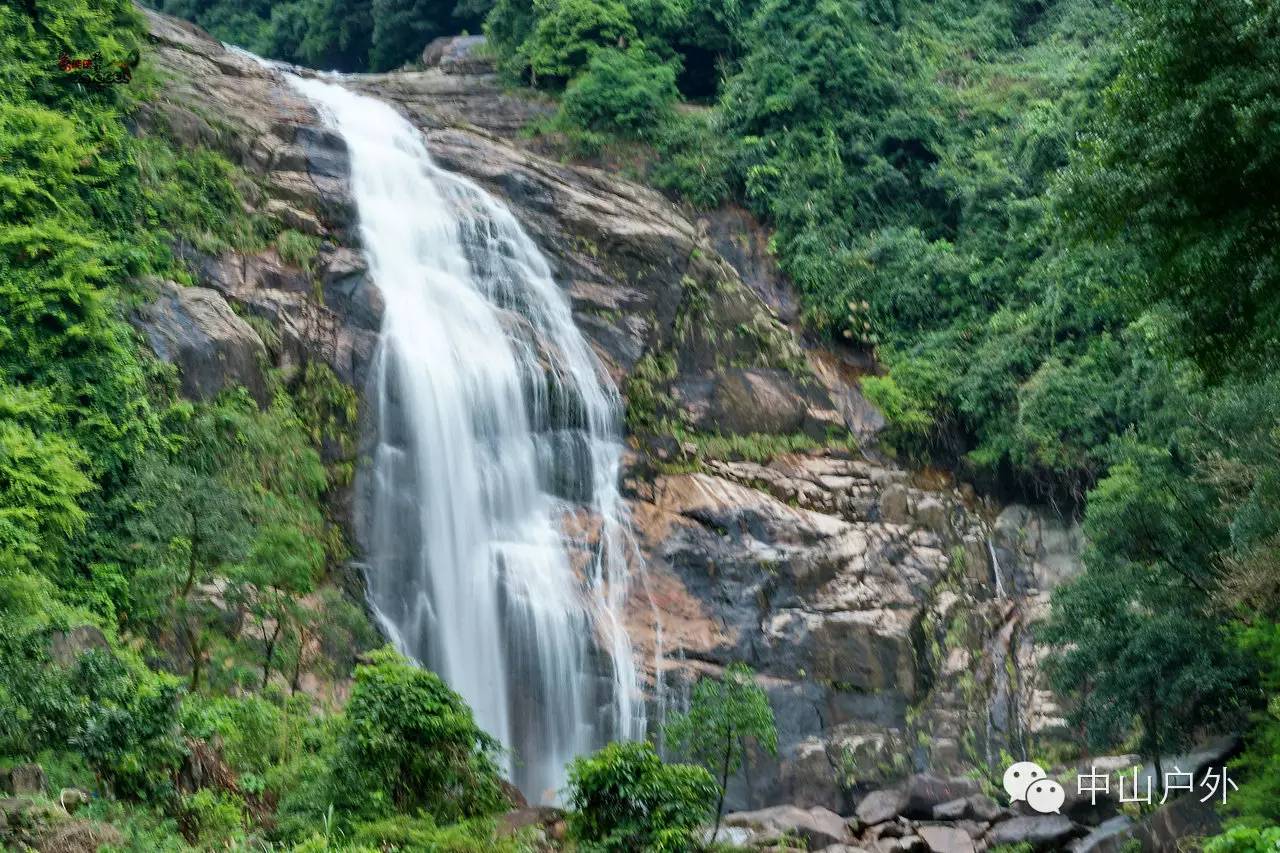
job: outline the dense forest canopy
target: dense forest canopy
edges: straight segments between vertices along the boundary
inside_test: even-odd
[[[469,28],[477,32],[483,19],[482,10],[455,5],[455,0],[289,0],[280,3],[269,0],[163,0],[154,4],[160,10],[195,21],[225,41],[266,56],[314,68],[347,71],[379,71],[392,69],[417,59],[426,43],[436,36],[454,34]]]
[[[1056,592],[1043,636],[1059,648],[1051,672],[1092,748],[1171,753],[1210,729],[1249,729],[1232,816],[1251,832],[1280,821],[1280,377],[1280,3],[1268,0],[497,0],[164,0],[157,6],[263,55],[321,68],[382,71],[413,63],[433,36],[482,29],[510,87],[535,87],[559,100],[559,113],[534,131],[563,139],[574,157],[645,150],[643,176],[692,209],[741,203],[772,230],[771,250],[799,293],[809,335],[872,353],[885,370],[862,385],[890,422],[886,442],[904,461],[948,465],[994,494],[1030,496],[1085,520],[1085,573]],[[126,0],[29,0],[0,7],[0,397],[0,755],[8,762],[39,757],[69,780],[88,772],[118,797],[96,813],[126,826],[135,849],[176,849],[178,832],[208,848],[239,842],[270,799],[274,840],[320,851],[337,835],[372,849],[480,849],[506,796],[497,781],[496,747],[446,685],[387,651],[339,665],[356,679],[347,712],[318,712],[279,690],[303,677],[307,636],[363,652],[376,642],[362,611],[328,581],[349,548],[327,514],[326,495],[347,483],[350,468],[323,460],[324,446],[350,441],[356,397],[319,363],[272,376],[265,406],[242,391],[197,404],[179,398],[174,370],[146,354],[124,318],[160,278],[193,281],[173,246],[284,247],[302,237],[242,204],[253,182],[218,153],[131,131],[131,116],[156,91],[140,16]],[[633,832],[666,837],[679,850],[723,798],[723,781],[633,744],[580,760],[572,775],[583,849],[625,849]],[[217,735],[247,782],[240,796],[178,796],[171,780],[188,741]],[[70,83],[56,68],[60,52],[88,43],[137,70],[131,87]],[[277,634],[228,642],[202,589],[218,578]],[[51,665],[47,636],[83,622],[101,627],[107,643],[68,671]],[[165,667],[154,649],[176,635],[187,660]],[[671,823],[654,827],[633,806],[641,800]],[[351,777],[372,794],[355,802],[340,793]]]

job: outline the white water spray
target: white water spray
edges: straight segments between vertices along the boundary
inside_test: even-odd
[[[417,129],[388,105],[328,81],[290,77],[291,84],[317,105],[324,119],[347,143],[364,250],[386,306],[369,395],[377,420],[378,447],[361,475],[362,543],[367,551],[369,599],[395,645],[441,675],[474,709],[478,722],[511,749],[511,778],[531,800],[550,802],[564,782],[565,763],[609,740],[643,736],[645,721],[630,642],[622,621],[632,547],[617,485],[621,459],[619,395],[577,328],[545,259],[507,208],[470,181],[435,166]],[[589,532],[571,537],[565,527],[589,517]]]

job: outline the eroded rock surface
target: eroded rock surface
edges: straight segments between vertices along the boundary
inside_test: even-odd
[[[780,758],[754,754],[730,798],[739,807],[787,801],[802,806],[823,806],[874,824],[902,815],[928,819],[937,805],[979,794],[973,785],[913,775],[902,789],[865,798],[868,791],[927,767],[959,773],[1026,735],[1033,709],[1041,715],[1056,711],[1039,686],[1032,666],[1039,657],[1023,622],[1035,612],[997,593],[981,515],[962,489],[940,492],[915,487],[906,473],[839,451],[782,455],[768,463],[709,461],[704,472],[658,476],[632,507],[638,539],[648,559],[648,588],[662,625],[661,676],[666,702],[679,707],[687,684],[734,661],[745,661],[757,671],[779,717]],[[648,599],[636,598],[632,640],[647,654],[657,650]]]
[[[183,395],[195,400],[211,400],[227,387],[243,386],[265,403],[266,392],[262,369],[266,356],[266,349],[258,335],[245,321],[235,314],[222,296],[212,289],[200,287],[183,287],[170,282],[162,282],[156,298],[141,309],[135,317],[135,323],[144,333],[158,357],[179,367]]]

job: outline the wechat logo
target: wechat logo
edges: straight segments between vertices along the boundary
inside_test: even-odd
[[[1037,763],[1024,761],[1013,764],[1006,770],[1003,780],[1004,787],[1010,798],[1011,802],[1024,801],[1033,809],[1042,814],[1059,814],[1066,798],[1063,786],[1055,780],[1047,778],[1045,771]]]

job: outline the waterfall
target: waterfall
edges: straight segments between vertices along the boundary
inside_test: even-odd
[[[289,76],[290,83],[316,105],[326,123],[344,138],[350,151],[352,188],[371,275],[385,298],[385,313],[367,397],[376,420],[377,448],[359,473],[361,543],[366,551],[369,600],[387,634],[401,651],[437,672],[473,707],[478,723],[508,747],[511,779],[531,801],[551,802],[564,782],[567,761],[612,739],[642,737],[646,721],[629,639],[622,618],[634,549],[618,488],[621,454],[620,395],[578,329],[546,260],[507,208],[474,183],[433,164],[419,131],[388,104],[343,88],[338,82]]]
[[[994,575],[995,591],[997,599],[1002,599],[1007,597],[1003,580],[1003,572],[994,545],[992,537],[989,534],[986,538],[986,543],[989,554]]]

